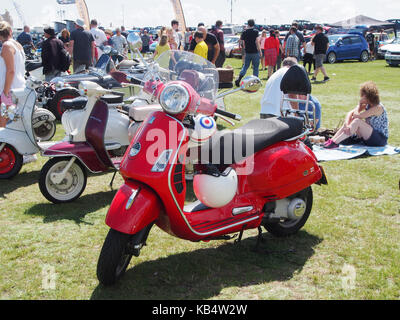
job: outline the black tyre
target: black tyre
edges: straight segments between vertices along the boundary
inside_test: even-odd
[[[335,53],[334,52],[330,52],[328,55],[327,59],[330,64],[334,64],[335,63],[337,58]]]
[[[107,286],[112,285],[124,274],[130,262],[133,255],[128,252],[128,245],[132,235],[125,234],[112,229],[110,229],[105,240],[98,260],[97,269],[97,276],[100,283]]]
[[[17,152],[13,146],[6,144],[0,152],[0,180],[5,179],[9,179],[13,177],[19,173],[22,167],[23,163],[23,156]]]
[[[265,223],[264,226],[268,232],[272,233],[275,237],[285,237],[293,235],[297,233],[305,224],[308,219],[311,212],[313,201],[313,195],[312,188],[308,186],[308,188],[289,198],[300,198],[305,201],[306,205],[305,211],[301,218],[297,220],[288,220],[277,222]]]
[[[57,120],[61,120],[62,114],[63,114],[63,110],[61,108],[61,101],[65,99],[73,99],[80,96],[79,92],[77,90],[73,89],[68,89],[57,92],[56,93],[52,99],[49,104],[49,109],[54,115],[57,119]]]
[[[52,174],[62,172],[63,170],[71,159],[72,158],[52,158],[44,165],[40,173],[39,182],[39,187],[41,192],[46,199],[56,204],[71,202],[79,198],[85,189],[87,181],[87,175],[86,170],[81,163],[77,160],[72,164],[63,180],[59,183],[54,183],[51,177]]]
[[[365,50],[363,51],[362,52],[360,57],[360,61],[363,62],[368,62],[369,60],[369,55],[367,51]]]

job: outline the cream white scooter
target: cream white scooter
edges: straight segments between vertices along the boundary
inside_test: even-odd
[[[22,89],[16,89],[11,91],[13,104],[7,108],[3,103],[1,106],[1,116],[9,119],[5,127],[0,129],[0,180],[12,178],[19,173],[23,164],[23,156],[33,155],[39,152],[42,146],[49,144],[38,142],[38,138],[36,132],[39,127],[47,122],[51,122],[51,124],[54,128],[54,132],[50,132],[50,136],[54,135],[55,129],[55,118],[49,110],[35,107],[36,99],[36,88],[41,85],[41,81],[36,80],[32,78],[28,78],[26,88]]]
[[[65,111],[62,116],[62,124],[66,133],[65,139],[42,152],[42,156],[51,158],[43,167],[40,173],[39,184],[40,189],[45,198],[54,203],[64,203],[73,201],[79,197],[85,189],[87,181],[87,171],[94,173],[101,173],[109,171],[117,171],[123,156],[130,143],[129,134],[129,126],[135,127],[138,123],[132,122],[127,112],[119,108],[123,103],[123,95],[119,92],[108,90],[93,82],[87,81],[82,81],[79,86],[81,97],[70,100],[63,100],[62,104]],[[159,107],[146,106],[146,115]]]

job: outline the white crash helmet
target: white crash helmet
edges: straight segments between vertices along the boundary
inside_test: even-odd
[[[203,143],[208,140],[214,135],[217,130],[217,126],[215,121],[213,117],[207,116],[205,116],[200,114],[193,118],[194,124],[194,128],[191,133],[190,137],[191,141],[196,143],[199,144]]]
[[[198,174],[194,176],[193,182],[193,186],[194,192],[198,200],[199,200],[205,205],[211,208],[218,208],[222,207],[226,205],[232,201],[237,191],[238,183],[238,179],[236,171],[232,168],[227,168],[223,173],[218,176],[213,175],[209,174]]]

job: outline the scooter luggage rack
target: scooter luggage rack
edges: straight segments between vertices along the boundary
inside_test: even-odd
[[[316,128],[316,108],[314,103],[310,100],[310,96],[311,95],[307,94],[307,99],[301,99],[291,98],[283,96],[281,102],[281,115],[284,117],[294,117],[299,118],[304,121],[305,130],[302,134],[296,137],[286,140],[287,141],[293,141],[308,135],[311,133],[315,132]],[[305,103],[305,110],[302,110],[290,108],[284,108],[283,105],[285,101],[290,102],[301,103]],[[312,106],[313,111],[307,111],[309,106]],[[310,122],[310,114],[315,121]]]
[[[311,89],[311,83],[304,67],[297,64],[292,66],[291,66],[282,79],[280,86],[280,88],[283,93],[280,106],[281,116],[286,117],[291,116],[302,119],[304,123],[305,131],[300,135],[287,140],[288,142],[302,138],[316,130],[316,111],[315,104],[310,99]],[[292,108],[284,108],[284,102],[305,103],[305,111]],[[290,98],[289,94],[306,96],[306,99]],[[312,112],[308,111],[309,105],[313,108]],[[313,122],[311,125],[310,117],[310,113],[313,118]]]

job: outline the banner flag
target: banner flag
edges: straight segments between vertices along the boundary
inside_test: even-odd
[[[87,29],[90,29],[90,22],[88,9],[86,4],[85,0],[75,0],[76,3],[79,15],[84,22]]]
[[[186,24],[184,15],[182,7],[181,2],[180,0],[171,0],[174,10],[176,19],[179,23],[180,31],[184,33],[186,30]]]

